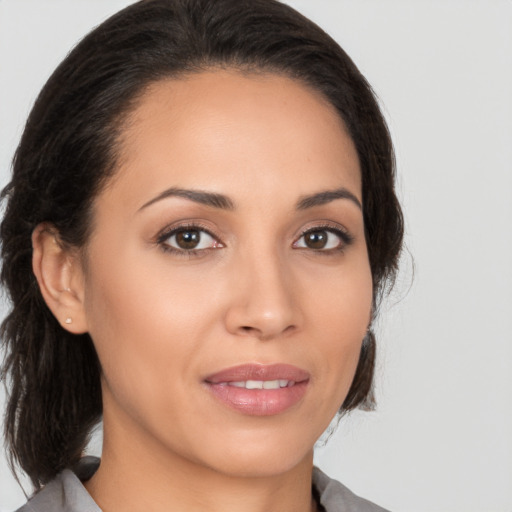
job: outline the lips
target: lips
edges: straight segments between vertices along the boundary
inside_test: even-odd
[[[245,364],[223,370],[207,377],[204,382],[211,393],[225,405],[243,414],[259,416],[268,416],[282,413],[297,404],[303,397],[306,392],[310,376],[308,372],[293,365],[283,364],[264,365],[260,364]]]

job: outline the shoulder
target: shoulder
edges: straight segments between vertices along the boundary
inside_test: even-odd
[[[92,457],[86,457],[80,461],[79,465],[72,470],[65,470],[49,483],[16,512],[101,512],[101,510],[93,500],[83,485],[81,480],[86,480],[92,476],[99,465],[99,459]],[[359,497],[338,481],[330,478],[319,469],[315,467],[313,473],[313,484],[318,493],[320,501],[326,512],[389,512],[367,500]]]
[[[335,480],[330,478],[319,469],[316,466],[313,471],[313,484],[318,491],[320,502],[326,512],[390,512],[371,502],[356,495],[341,483]]]
[[[101,512],[100,508],[96,504],[83,485],[81,480],[87,480],[96,470],[99,464],[99,459],[92,457],[85,457],[80,462],[78,466],[72,470],[66,469],[34,495],[28,502],[15,512]]]

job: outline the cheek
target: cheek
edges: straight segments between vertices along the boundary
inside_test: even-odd
[[[328,269],[320,274],[309,273],[309,280],[307,286],[316,292],[310,301],[315,307],[315,315],[320,326],[329,331],[331,337],[338,335],[340,340],[363,339],[371,318],[373,294],[373,288],[370,268],[368,260],[364,251],[360,250],[349,255],[337,268]]]
[[[321,333],[318,342],[319,359],[324,363],[321,369],[323,377],[328,382],[327,386],[336,396],[326,396],[326,401],[332,400],[330,406],[333,412],[337,411],[344,400],[352,382],[358,363],[362,343],[370,322],[373,296],[371,274],[367,260],[361,259],[359,264],[349,267],[353,270],[331,277],[325,291],[316,302],[316,332]]]
[[[104,377],[110,388],[128,400],[146,396],[148,401],[157,399],[159,392],[174,385],[172,379],[190,380],[189,370],[197,368],[202,357],[215,355],[218,351],[218,343],[207,343],[215,336],[217,342],[223,337],[219,331],[225,303],[226,287],[221,272],[207,271],[207,267],[178,264],[164,253],[155,253],[154,249],[141,250],[138,244],[122,246],[120,241],[115,244],[105,236],[91,263],[86,286],[86,307],[90,334],[94,342],[102,367]]]
[[[198,324],[201,313],[208,304],[200,279],[192,279],[170,265],[164,256],[155,258],[150,249],[143,251],[136,247],[114,251],[122,255],[118,258],[104,250],[96,259],[87,283],[86,307],[90,330],[94,338],[105,337],[105,333],[109,334],[108,338],[114,339],[123,336],[127,342],[134,337],[152,343],[167,340],[174,335],[169,328],[176,328],[184,335]],[[180,341],[181,335],[175,341]]]
[[[207,322],[206,307],[212,307],[200,293],[199,283],[180,281],[179,274],[170,272],[169,266],[161,265],[157,259],[147,260],[145,252],[118,251],[124,256],[115,258],[108,252],[108,248],[104,243],[101,257],[96,258],[91,266],[86,286],[86,310],[90,333],[99,356],[105,380],[112,391],[134,400],[138,396],[145,397],[150,403],[155,397],[155,389],[151,389],[151,381],[159,380],[164,388],[168,379],[190,364],[195,355],[194,332],[200,324],[201,313],[205,328]]]

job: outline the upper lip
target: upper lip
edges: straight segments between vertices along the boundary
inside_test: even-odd
[[[280,379],[298,382],[309,380],[310,374],[305,370],[290,364],[266,364],[250,363],[227,368],[206,377],[205,381],[212,384],[217,384],[225,382],[237,382],[250,380],[263,381],[267,381]]]

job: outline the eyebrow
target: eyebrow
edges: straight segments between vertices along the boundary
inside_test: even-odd
[[[352,202],[358,206],[358,208],[362,210],[362,204],[356,196],[344,187],[334,190],[328,190],[310,195],[304,196],[298,201],[296,206],[297,210],[303,210],[326,204],[338,199],[346,199]]]
[[[139,210],[139,211],[163,199],[171,197],[179,197],[187,199],[200,204],[219,209],[232,210],[235,208],[233,201],[226,196],[221,194],[203,191],[178,188],[173,187],[168,189],[167,189],[160,194],[143,205]]]
[[[154,198],[144,204],[139,211],[161,200],[171,197],[181,197],[206,206],[218,209],[229,210],[235,210],[235,203],[228,197],[222,194],[198,190],[186,189],[172,187],[167,189]],[[346,199],[351,201],[355,204],[362,210],[362,205],[358,198],[347,189],[343,187],[335,190],[329,190],[301,197],[296,204],[296,210],[303,210],[326,204],[339,199]]]

